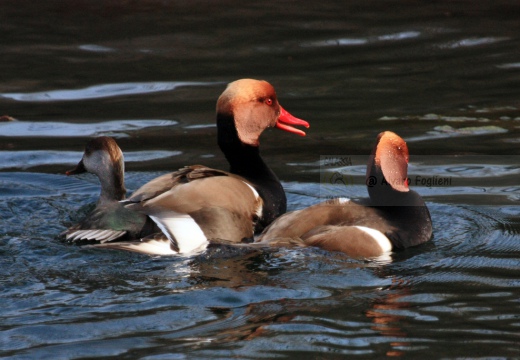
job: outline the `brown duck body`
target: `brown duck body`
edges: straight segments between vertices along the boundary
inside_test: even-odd
[[[432,239],[432,225],[429,211],[420,195],[408,188],[407,175],[408,151],[406,144],[399,136],[391,132],[384,132],[379,135],[367,167],[367,179],[372,179],[371,184],[368,188],[369,199],[354,201],[346,199],[334,199],[300,210],[285,214],[270,225],[256,241],[260,243],[287,243],[288,239],[303,246],[314,246],[333,251],[341,251],[353,257],[371,257],[378,256],[390,251],[418,245]]]
[[[270,127],[276,127],[301,135],[305,134],[289,125],[300,125],[308,127],[308,123],[292,116],[279,105],[274,89],[268,82],[249,79],[242,79],[229,84],[217,101],[217,120],[218,144],[230,165],[229,172],[213,169],[199,165],[185,167],[175,172],[161,176],[144,185],[129,198],[123,202],[127,208],[147,215],[156,223],[168,240],[161,243],[156,240],[127,243],[106,244],[102,247],[122,249],[152,254],[165,254],[188,253],[205,248],[209,241],[231,243],[251,242],[255,232],[260,231],[277,217],[286,211],[286,199],[284,190],[275,174],[265,163],[259,154],[259,137],[264,130]]]

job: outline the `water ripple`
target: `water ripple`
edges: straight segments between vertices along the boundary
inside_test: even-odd
[[[395,33],[381,35],[372,37],[362,38],[343,38],[331,39],[307,42],[300,45],[303,47],[322,47],[345,46],[354,46],[363,45],[371,43],[383,42],[390,41],[398,41],[411,39],[419,37],[422,33],[418,31],[404,31]]]
[[[441,126],[435,126],[433,130],[428,132],[424,135],[407,138],[406,139],[407,142],[412,142],[430,140],[442,139],[454,137],[465,136],[474,136],[489,135],[505,133],[509,132],[507,129],[497,126],[479,126],[467,127],[455,128],[451,126],[447,125]]]
[[[121,120],[92,123],[76,123],[54,122],[13,121],[0,123],[0,136],[19,137],[86,137],[104,135],[109,135],[115,137],[127,137],[126,132],[130,131],[134,131],[149,127],[168,126],[176,125],[178,122],[173,120],[151,119],[144,119],[142,120]]]
[[[37,166],[47,165],[70,164],[76,164],[81,158],[84,152],[66,151],[34,150],[26,151],[0,151],[0,169],[26,169]],[[141,162],[177,156],[183,153],[180,151],[137,151],[125,152],[124,157],[126,162]]]
[[[29,93],[0,93],[0,97],[18,101],[29,102],[69,101],[105,98],[110,97],[130,95],[153,93],[173,90],[179,87],[188,86],[209,86],[219,84],[219,82],[131,82],[127,83],[120,83],[96,85],[80,89],[49,90],[49,91]]]
[[[520,67],[520,62],[516,62],[518,63],[507,63],[499,65],[497,65],[498,68],[505,69],[519,69]]]
[[[100,45],[92,44],[85,44],[79,46],[79,49],[90,52],[99,52],[104,53],[109,52],[113,52],[116,50],[115,49],[108,47]]]
[[[504,41],[509,40],[509,37],[483,37],[479,38],[468,38],[455,41],[439,45],[439,48],[456,49],[456,48],[480,46],[493,44]]]

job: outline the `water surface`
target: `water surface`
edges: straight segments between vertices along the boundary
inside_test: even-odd
[[[407,357],[412,358],[520,358],[520,262],[520,184],[519,180],[520,132],[520,5],[507,1],[413,3],[405,1],[333,1],[307,4],[284,1],[273,3],[142,1],[55,1],[3,1],[0,6],[1,64],[0,110],[19,121],[0,123],[0,298],[0,355],[4,358],[140,358],[147,359],[222,358],[339,358],[347,355],[357,358]],[[66,177],[63,173],[79,160],[84,145],[92,136],[114,135],[125,154],[129,191],[158,175],[187,164],[200,163],[226,169],[226,162],[216,146],[214,119],[215,101],[228,82],[243,77],[264,78],[275,86],[281,103],[288,111],[312,123],[305,139],[270,129],[261,138],[263,156],[284,183],[291,211],[313,204],[328,196],[365,197],[363,162],[380,130],[393,130],[407,140],[411,154],[410,175],[414,178],[452,178],[452,184],[439,186],[418,183],[414,188],[425,197],[432,215],[435,236],[430,243],[378,260],[358,260],[316,249],[278,249],[266,251],[213,247],[203,254],[190,257],[151,257],[137,254],[89,249],[61,243],[56,235],[83,216],[99,194],[99,185],[93,176]],[[357,159],[361,162],[331,169],[324,167],[323,156]],[[336,172],[350,181],[346,187],[332,187],[326,180]]]

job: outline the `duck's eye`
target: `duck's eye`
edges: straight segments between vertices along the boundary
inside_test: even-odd
[[[273,100],[270,98],[266,98],[264,102],[269,106],[273,105]]]

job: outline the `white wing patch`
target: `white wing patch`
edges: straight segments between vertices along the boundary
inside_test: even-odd
[[[163,216],[149,216],[158,226],[165,235],[169,238],[172,243],[176,243],[180,253],[189,253],[197,250],[206,248],[208,241],[200,227],[190,215],[173,212],[167,212],[160,214]]]
[[[118,230],[100,229],[88,229],[86,230],[78,230],[72,231],[66,235],[66,240],[72,242],[83,240],[94,240],[99,241],[102,243],[111,241],[116,239],[126,234],[126,230],[116,231]]]
[[[392,250],[392,245],[390,241],[383,233],[378,230],[362,226],[353,226],[364,232],[373,238],[378,244],[381,248],[383,253],[384,252],[391,252]]]
[[[258,205],[255,211],[255,215],[256,214],[258,218],[261,218],[263,211],[263,201],[258,193],[254,187],[247,183],[248,182],[243,181],[251,190],[253,193],[255,197],[255,199]]]
[[[157,240],[153,239],[151,240],[141,241],[123,242],[119,242],[100,244],[88,245],[85,247],[103,248],[107,249],[122,250],[130,251],[150,255],[174,255],[178,253],[171,248],[171,244],[170,240]]]

